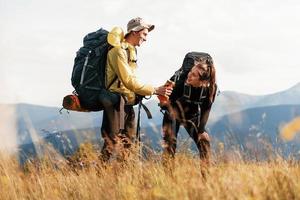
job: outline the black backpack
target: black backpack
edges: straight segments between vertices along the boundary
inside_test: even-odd
[[[108,50],[112,47],[108,44],[107,39],[108,31],[101,28],[98,31],[90,33],[85,36],[83,40],[83,46],[77,51],[74,63],[71,80],[73,86],[79,98],[81,106],[86,109],[93,111],[98,111],[103,109],[99,100],[98,95],[105,90],[105,69]]]
[[[200,62],[206,62],[209,66],[213,66],[213,60],[211,56],[207,53],[201,52],[190,52],[185,55],[183,62],[183,63],[180,69],[176,71],[174,75],[169,79],[176,83],[175,84],[172,94],[170,95],[170,99],[171,103],[174,102],[180,98],[181,98],[185,97],[187,101],[192,101],[197,103],[201,103],[202,99],[207,95],[209,95],[209,89],[207,88],[194,88],[185,84],[186,79],[189,72],[195,64],[195,61]],[[205,90],[204,92],[203,94],[203,90]]]

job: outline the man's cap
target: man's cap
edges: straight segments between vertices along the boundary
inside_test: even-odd
[[[127,27],[127,34],[133,31],[139,31],[146,28],[149,32],[153,30],[155,26],[151,24],[146,23],[142,18],[138,17],[132,19],[128,22]]]

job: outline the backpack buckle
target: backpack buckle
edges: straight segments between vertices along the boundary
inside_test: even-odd
[[[191,95],[191,85],[185,84],[184,85],[183,96],[188,99],[190,99]]]

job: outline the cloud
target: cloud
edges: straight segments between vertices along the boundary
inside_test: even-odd
[[[144,81],[156,85],[164,83],[181,64],[185,54],[190,51],[202,51],[210,53],[217,64],[217,72],[222,84],[222,88],[234,90],[246,93],[256,93],[259,86],[261,93],[273,92],[286,88],[298,82],[298,78],[292,74],[290,79],[285,78],[278,82],[276,78],[286,73],[299,73],[298,69],[300,62],[297,58],[300,44],[298,37],[300,33],[300,28],[295,25],[300,23],[300,3],[295,1],[242,1],[234,0],[229,2],[224,0],[208,1],[160,1],[136,0],[128,2],[119,0],[115,1],[104,1],[74,2],[70,0],[62,1],[55,0],[50,2],[34,0],[23,1],[13,0],[1,0],[0,21],[2,29],[0,33],[0,42],[1,46],[0,53],[1,80],[6,80],[6,84],[11,88],[10,95],[1,92],[0,102],[14,102],[17,98],[23,102],[51,105],[60,105],[60,95],[71,91],[70,79],[75,53],[82,44],[82,39],[84,35],[101,27],[108,29],[118,25],[126,29],[126,23],[131,17],[141,16],[157,26],[149,35],[148,42],[138,50],[140,78]],[[266,78],[262,77],[270,77],[268,85],[261,87],[260,82]],[[50,91],[52,99],[48,97]]]

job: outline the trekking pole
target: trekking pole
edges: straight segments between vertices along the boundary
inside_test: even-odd
[[[138,116],[137,121],[136,138],[136,142],[138,142],[139,152],[141,156],[143,155],[141,139],[141,124],[140,126],[141,122],[141,109],[143,108],[146,113],[148,119],[152,119],[152,116],[150,110],[144,105],[142,101],[144,99],[142,98],[148,99],[144,97],[141,97],[140,96],[138,107]]]
[[[142,100],[140,100],[138,106],[138,111],[137,126],[136,133],[136,137],[138,144],[139,152],[141,156],[142,154],[141,142],[140,127],[140,120],[141,114]]]

